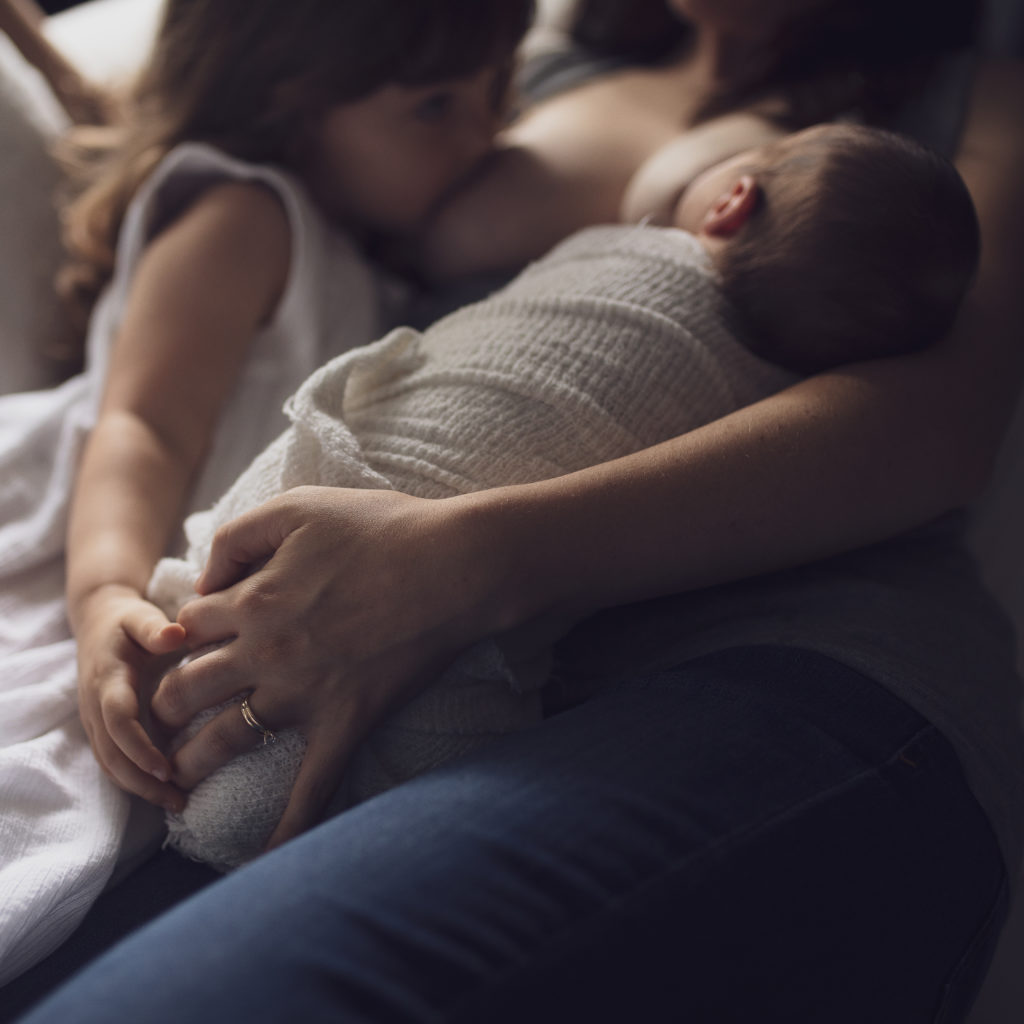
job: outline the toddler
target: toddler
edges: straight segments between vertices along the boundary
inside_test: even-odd
[[[326,360],[381,333],[377,276],[364,256],[365,242],[412,230],[488,151],[505,115],[505,92],[518,44],[532,17],[532,0],[166,0],[153,53],[112,123],[75,130],[66,150],[79,193],[63,212],[71,258],[62,287],[88,320],[82,371],[57,388],[0,397],[0,699],[20,713],[5,716],[0,742],[6,792],[31,792],[33,798],[4,804],[3,902],[13,924],[0,930],[0,972],[66,934],[107,882],[119,856],[132,856],[125,838],[130,792],[163,809],[184,807],[171,762],[142,726],[148,703],[141,689],[153,656],[180,649],[185,631],[143,596],[158,559],[180,548],[180,527],[188,512],[208,507],[286,426],[283,401]]]

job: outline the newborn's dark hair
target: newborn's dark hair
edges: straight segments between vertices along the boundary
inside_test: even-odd
[[[845,362],[917,351],[936,341],[950,326],[977,270],[980,246],[978,221],[969,193],[951,161],[906,136],[856,125],[835,125],[818,129],[797,147],[780,147],[778,159],[756,173],[761,189],[758,209],[717,261],[725,291],[736,307],[751,348],[766,358],[800,372],[812,372]]]

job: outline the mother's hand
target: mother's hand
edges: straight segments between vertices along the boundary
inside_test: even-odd
[[[269,844],[274,846],[311,825],[340,780],[353,749],[377,721],[409,699],[444,668],[461,649],[492,630],[486,618],[486,593],[495,574],[458,513],[462,499],[424,500],[393,492],[304,487],[285,493],[218,530],[207,567],[196,587],[201,596],[184,607],[179,617],[192,648],[219,643],[224,645],[165,675],[153,699],[153,711],[169,728],[182,728],[201,710],[251,690],[252,712],[271,729],[297,728],[307,737],[307,751],[288,806]],[[261,740],[233,703],[180,748],[175,757],[175,783],[186,789]]]

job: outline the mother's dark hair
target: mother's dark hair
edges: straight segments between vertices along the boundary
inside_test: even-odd
[[[983,0],[825,0],[787,23],[779,41],[777,57],[769,72],[749,81],[734,83],[732,90],[710,100],[704,113],[706,117],[771,94],[786,93],[790,103],[783,119],[791,128],[806,125],[841,113],[856,110],[869,120],[881,120],[912,91],[935,58],[969,48],[977,38]],[[693,32],[687,21],[671,10],[665,0],[577,0],[571,33],[577,42],[596,51],[645,62],[657,62],[676,54]]]

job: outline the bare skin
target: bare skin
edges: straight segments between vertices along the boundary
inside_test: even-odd
[[[517,269],[581,226],[619,221],[628,187],[647,162],[665,146],[687,135],[706,97],[739,68],[761,61],[762,38],[747,39],[708,28],[675,60],[661,67],[627,69],[598,78],[541,102],[504,132],[499,147],[474,178],[434,219],[417,243],[413,258],[422,273],[433,280],[446,280],[481,271]],[[693,173],[779,133],[777,128],[761,116],[739,112],[720,118],[686,142]]]
[[[980,277],[955,327],[940,345],[914,356],[858,364],[821,375],[682,437],[623,459],[549,481],[431,502],[391,493],[300,487],[228,525],[218,534],[197,600],[184,608],[180,619],[194,643],[234,638],[221,650],[165,677],[154,699],[154,712],[170,726],[180,726],[209,704],[255,685],[252,704],[271,727],[300,727],[310,746],[286,814],[271,841],[276,845],[312,824],[357,742],[379,719],[422,687],[459,651],[484,636],[515,630],[549,638],[582,615],[616,604],[687,590],[801,563],[891,536],[974,499],[985,485],[1024,372],[1018,325],[1024,312],[1018,283],[1024,262],[1024,202],[1018,185],[1024,154],[1018,111],[1024,100],[1024,64],[987,63],[977,76],[958,165],[975,199],[985,241]],[[181,749],[175,760],[175,779],[184,790],[260,739],[237,714],[218,718]],[[269,556],[267,566],[244,579],[249,565]]]

